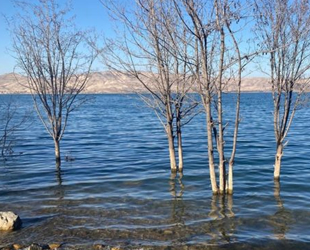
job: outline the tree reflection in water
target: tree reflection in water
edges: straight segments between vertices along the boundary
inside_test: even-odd
[[[184,185],[182,181],[183,175],[182,171],[178,173],[171,173],[170,180],[169,179],[170,191],[172,198],[173,196],[172,205],[172,212],[171,210],[172,216],[172,222],[178,226],[184,226],[185,224],[184,213],[185,215],[185,206],[183,201]]]
[[[171,172],[169,183],[170,187],[170,192],[172,197],[177,199],[182,198],[184,190],[184,185],[182,181],[183,175],[183,173],[181,172],[177,173],[175,172]]]
[[[271,216],[270,221],[273,227],[274,235],[276,238],[281,240],[286,239],[286,236],[285,236],[289,229],[289,224],[290,226],[293,222],[292,214],[289,210],[285,209],[283,200],[281,199],[280,192],[281,187],[280,186],[280,182],[275,180],[274,183],[274,197],[277,204],[277,212],[273,215]]]
[[[236,224],[237,224],[233,210],[233,195],[213,195],[210,199],[210,203],[207,202],[207,199],[197,200],[184,200],[183,198],[185,186],[182,181],[183,175],[182,173],[172,173],[169,181],[170,189],[170,193],[172,197],[171,206],[171,221],[174,225],[171,229],[173,232],[172,238],[174,243],[190,242],[194,244],[212,245],[225,244],[235,242],[234,234],[236,229]]]
[[[56,174],[58,185],[61,186],[62,184],[62,175],[60,165],[60,163],[56,161]]]
[[[63,180],[62,177],[62,172],[60,167],[60,163],[56,161],[56,174],[57,184],[58,182],[57,188],[55,194],[55,195],[58,199],[59,201],[62,200],[63,200],[65,194],[64,189],[64,187],[62,185]]]
[[[233,238],[236,228],[236,221],[234,217],[235,215],[233,211],[233,195],[213,195],[211,198],[210,211],[208,214],[210,221],[210,226],[209,228],[210,232],[207,232],[211,239],[210,243],[215,244],[221,242],[226,243],[230,243],[235,242]]]

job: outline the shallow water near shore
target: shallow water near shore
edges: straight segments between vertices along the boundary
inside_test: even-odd
[[[284,152],[280,186],[273,181],[273,166],[275,147],[272,118],[272,103],[270,94],[258,93],[242,93],[241,123],[234,172],[234,196],[212,196],[209,179],[205,119],[202,114],[196,117],[184,130],[184,175],[170,173],[166,138],[162,126],[154,114],[134,95],[95,95],[92,100],[73,113],[61,145],[63,161],[60,174],[56,171],[53,154],[53,142],[34,113],[29,125],[17,132],[15,146],[15,157],[6,162],[0,162],[0,211],[12,210],[21,216],[23,223],[22,229],[9,233],[0,232],[0,247],[15,243],[28,245],[34,242],[45,243],[59,242],[85,250],[95,244],[133,248],[151,247],[153,249],[228,249],[310,249],[310,109],[302,109],[297,114],[288,138],[289,142]],[[233,111],[235,98],[233,94],[226,94],[225,99],[226,104],[224,116],[229,123],[226,132],[228,149],[231,144]],[[30,95],[13,96],[24,109],[31,109],[32,105]],[[66,155],[75,160],[67,162],[64,159]],[[9,98],[1,94],[0,98]],[[229,148],[225,155],[229,157]]]

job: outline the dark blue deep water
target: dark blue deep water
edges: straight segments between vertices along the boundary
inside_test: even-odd
[[[22,230],[6,233],[0,231],[0,247],[15,243],[23,244],[59,242],[82,249],[89,249],[94,243],[136,249],[310,249],[310,109],[305,108],[298,111],[288,138],[289,142],[284,152],[280,187],[273,182],[273,170],[275,147],[273,128],[271,94],[249,93],[242,95],[241,121],[234,173],[234,195],[226,197],[212,196],[208,172],[207,145],[204,114],[197,116],[184,130],[184,159],[185,163],[183,176],[170,174],[166,137],[162,127],[156,116],[134,95],[99,95],[73,113],[61,144],[63,161],[61,175],[57,174],[54,161],[53,142],[35,114],[15,135],[14,157],[0,163],[0,211],[13,210],[23,219]],[[225,97],[224,117],[228,123],[226,133],[227,157],[230,151],[234,96],[228,93]],[[33,110],[30,96],[13,96],[23,110]],[[64,161],[66,155],[76,159],[69,162]],[[9,98],[2,95],[0,99]]]

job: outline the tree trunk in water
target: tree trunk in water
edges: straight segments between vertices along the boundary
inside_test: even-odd
[[[178,157],[179,163],[178,168],[179,172],[183,172],[183,154],[182,139],[181,133],[179,134],[178,135]]]
[[[182,172],[183,170],[183,153],[182,140],[181,123],[179,119],[177,122],[177,132],[178,148],[178,164],[179,162],[178,168],[179,172]]]
[[[227,193],[228,194],[233,194],[233,162],[229,162],[228,178]]]
[[[209,166],[209,170],[211,185],[213,194],[217,194],[218,193],[218,189],[216,179],[214,161],[213,146],[213,142],[212,135],[213,127],[211,115],[211,109],[210,105],[211,105],[209,100],[207,100],[206,103],[206,112],[207,126],[207,130],[208,150]],[[207,98],[210,99],[210,98],[211,97]]]
[[[225,160],[221,159],[220,158],[219,171],[219,192],[220,194],[224,194],[225,193],[226,181],[226,171]]]
[[[212,133],[211,131],[209,132],[208,130],[208,148],[209,166],[210,178],[212,190],[213,194],[217,194],[218,193],[218,189],[217,185],[215,172],[214,157],[213,152],[212,137]],[[210,149],[210,145],[211,143],[211,147]],[[210,138],[212,139],[209,139]]]
[[[275,157],[274,174],[274,179],[278,181],[280,180],[280,175],[281,161],[283,153],[283,145],[282,143],[278,143],[277,146],[277,151]]]
[[[55,154],[56,164],[56,168],[60,168],[61,162],[60,151],[60,147],[59,142],[58,140],[54,140],[55,146]]]
[[[170,165],[172,173],[177,171],[177,167],[175,154],[175,150],[174,141],[172,125],[170,124],[168,124],[166,130],[168,139],[169,149]]]

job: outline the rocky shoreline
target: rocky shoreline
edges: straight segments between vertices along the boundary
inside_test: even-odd
[[[106,246],[101,244],[96,244],[92,246],[81,246],[83,247],[75,246],[71,246],[67,244],[58,243],[46,244],[41,244],[33,243],[32,245],[26,246],[15,244],[10,245],[0,248],[0,250],[79,250],[83,249],[96,250],[124,250],[124,248],[110,246]],[[144,248],[136,248],[139,249],[144,250]]]
[[[0,247],[0,250],[130,250],[167,250],[203,250],[207,248],[204,246],[190,246],[184,245],[176,247],[170,246],[127,246],[123,247],[117,246],[110,246],[101,244],[87,245],[82,245],[84,246],[79,245],[61,244],[56,243],[50,244],[41,244],[33,243],[33,244],[26,246],[15,244],[9,245],[4,247]],[[211,250],[217,250],[220,248],[216,247],[214,248],[211,246],[206,249]]]

